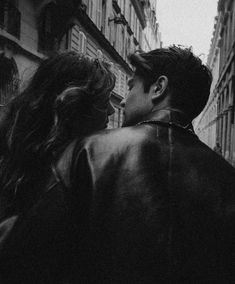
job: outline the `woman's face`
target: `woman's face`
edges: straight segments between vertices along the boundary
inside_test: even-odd
[[[96,104],[93,105],[93,111],[92,115],[95,123],[94,124],[97,128],[97,130],[106,129],[109,122],[109,116],[113,114],[115,111],[109,96],[108,99],[104,102],[100,102]]]

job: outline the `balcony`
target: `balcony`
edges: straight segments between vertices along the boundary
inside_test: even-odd
[[[5,0],[1,1],[0,2],[0,27],[5,30],[12,35],[19,39],[20,37],[21,16],[21,14],[19,10],[13,5],[9,2]]]

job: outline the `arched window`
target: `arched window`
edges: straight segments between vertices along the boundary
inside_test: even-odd
[[[21,18],[21,14],[18,8],[18,0],[0,0],[0,26],[4,29],[9,33],[14,36],[18,38],[20,38],[20,32]]]
[[[3,105],[7,104],[10,100],[16,93],[18,89],[19,85],[19,79],[18,70],[15,62],[13,58],[8,58],[3,54],[1,54],[0,57],[0,104]]]

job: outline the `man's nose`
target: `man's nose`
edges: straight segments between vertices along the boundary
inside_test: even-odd
[[[126,99],[125,98],[120,102],[120,106],[124,108],[126,103]]]

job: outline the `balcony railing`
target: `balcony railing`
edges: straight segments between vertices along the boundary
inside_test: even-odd
[[[0,27],[4,29],[9,33],[14,36],[18,38],[20,38],[20,34],[21,18],[21,14],[19,10],[12,4],[8,1],[7,0],[3,0],[1,1],[0,2]]]

